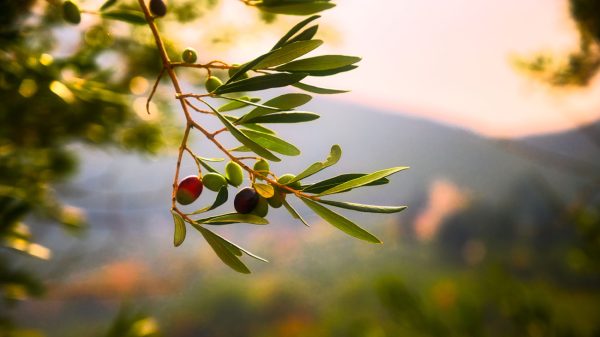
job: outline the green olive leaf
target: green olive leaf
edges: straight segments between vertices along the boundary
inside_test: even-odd
[[[223,186],[218,192],[215,200],[212,204],[212,205],[205,207],[195,211],[190,215],[193,215],[200,214],[214,209],[220,206],[225,203],[228,199],[228,191],[227,186]]]
[[[226,93],[241,92],[263,90],[267,89],[287,86],[298,82],[305,78],[307,75],[303,73],[276,73],[253,77],[233,82],[229,82],[218,87],[213,93],[218,95]]]
[[[276,68],[279,71],[297,71],[301,72],[318,71],[325,71],[335,69],[352,65],[360,61],[360,57],[341,55],[323,55],[292,61]]]
[[[368,175],[364,173],[351,173],[349,174],[344,174],[331,178],[320,181],[307,186],[303,186],[303,192],[317,194],[326,191],[326,190],[351,180],[362,177]],[[381,185],[389,183],[389,180],[386,178],[381,178],[365,185],[366,186],[370,186]],[[346,190],[341,192],[348,191]]]
[[[221,112],[225,112],[242,108],[247,106],[252,103],[260,102],[260,98],[251,97],[247,96],[243,96],[238,99],[232,100],[232,98],[229,99],[233,101],[224,104],[216,109]]]
[[[272,49],[273,50],[277,49],[287,43],[289,39],[311,22],[321,17],[318,15],[314,15],[297,24],[293,27],[276,43]]]
[[[310,40],[306,41],[301,41],[291,42],[281,47],[270,52],[268,56],[264,58],[258,63],[251,68],[254,69],[265,69],[287,63],[306,54],[322,45],[324,41],[318,40]]]
[[[341,215],[336,213],[312,200],[305,198],[300,198],[309,208],[326,221],[344,232],[354,237],[373,243],[383,243],[378,238]]]
[[[370,205],[354,203],[346,202],[342,202],[329,200],[319,199],[318,202],[341,208],[353,210],[370,213],[394,213],[402,211],[408,207],[406,206],[386,206]]]
[[[266,219],[253,214],[228,213],[223,215],[214,216],[202,219],[195,220],[196,224],[221,225],[231,224],[236,223],[245,223],[257,225],[266,225],[270,222]]]
[[[319,193],[320,196],[325,195],[337,193],[365,185],[398,172],[404,170],[408,169],[408,167],[393,167],[368,174],[362,177],[356,178],[343,183]]]
[[[318,30],[319,26],[317,25],[313,25],[297,35],[291,39],[286,43],[290,44],[299,41],[304,41],[311,40],[316,34]]]
[[[349,92],[349,90],[344,90],[330,89],[318,87],[310,85],[300,82],[299,82],[292,85],[293,86],[308,92],[320,94],[336,94]]]
[[[186,229],[185,222],[181,215],[176,212],[172,210],[171,212],[174,220],[174,226],[175,224],[174,233],[174,246],[177,247],[181,245],[184,241],[186,236]]]
[[[305,226],[310,227],[310,226],[301,216],[291,205],[287,200],[283,199],[282,202],[284,206],[286,209],[294,219],[297,219],[301,221]]]
[[[101,12],[100,14],[102,18],[121,21],[137,25],[143,25],[147,24],[145,17],[142,12],[129,10],[110,10],[112,11]]]
[[[100,11],[103,11],[111,7],[118,2],[116,1],[118,0],[108,0],[100,7]]]
[[[263,104],[272,108],[277,108],[280,110],[291,110],[307,103],[313,98],[310,95],[298,93],[290,93],[281,95],[271,99]],[[267,109],[259,107],[252,110],[243,116],[239,119],[238,123],[244,123],[256,117],[265,115],[270,113],[274,113],[273,109]]]
[[[281,139],[274,135],[246,129],[242,129],[241,132],[250,139],[258,144],[263,147],[271,151],[290,156],[298,156],[301,152],[298,148],[291,144]]]
[[[337,163],[341,157],[342,151],[339,145],[333,145],[330,151],[329,155],[324,162],[318,162],[313,164],[306,169],[295,177],[295,178],[287,183],[292,183],[300,180],[315,174],[320,171]]]
[[[267,199],[272,197],[275,192],[274,187],[268,184],[256,183],[257,184],[253,184],[253,186],[257,193],[262,196],[262,197]]]
[[[233,244],[214,233],[200,226],[195,226],[217,255],[225,264],[234,270],[241,273],[249,274],[251,272],[247,267],[237,256],[241,256],[241,251]]]
[[[281,113],[277,113],[269,114],[252,118],[245,122],[252,123],[298,123],[311,121],[319,118],[320,116],[314,113],[308,112],[285,112]]]

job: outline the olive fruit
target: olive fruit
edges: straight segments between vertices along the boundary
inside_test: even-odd
[[[264,217],[268,214],[268,210],[269,204],[266,198],[263,197],[259,195],[259,199],[256,206],[255,207],[251,212],[251,213],[260,217]]]
[[[236,195],[234,201],[234,206],[235,210],[239,213],[246,214],[252,212],[256,207],[259,201],[260,197],[254,189],[250,187],[246,187],[239,191]]]
[[[256,161],[254,165],[253,169],[258,172],[262,175],[265,176],[267,176],[270,170],[270,168],[269,164],[266,160],[262,159],[261,159],[257,161]]]
[[[184,178],[178,185],[176,193],[176,198],[177,202],[183,205],[187,205],[195,201],[200,195],[203,189],[203,184],[199,177],[194,175],[189,176]]]
[[[215,173],[211,172],[206,174],[202,177],[202,181],[205,187],[212,191],[219,191],[223,186],[227,185],[227,181],[225,177],[218,173]]]
[[[162,17],[166,15],[167,11],[167,7],[163,0],[150,0],[149,7],[152,14],[157,17]]]
[[[239,70],[240,66],[239,64],[234,64],[233,63],[232,68],[229,69],[228,72],[229,77],[231,77]],[[248,74],[246,73],[245,73],[238,78],[240,79],[244,79],[248,78]]]
[[[206,89],[208,92],[212,92],[216,90],[218,87],[222,85],[222,81],[217,77],[213,76],[211,76],[206,80],[205,85]]]
[[[301,188],[301,184],[298,180],[288,185],[288,181],[289,182],[296,177],[292,174],[285,174],[280,177],[279,176],[278,182],[281,184],[286,185],[291,188],[298,190]],[[284,190],[284,193],[291,193],[290,191]]]
[[[225,176],[231,185],[235,186],[236,187],[240,185],[243,181],[243,172],[242,167],[238,164],[232,161],[231,161],[226,164],[225,169]]]
[[[81,20],[81,16],[79,7],[74,3],[71,1],[65,1],[62,5],[63,16],[64,20],[72,24],[79,24]]]
[[[281,207],[285,198],[285,194],[279,190],[277,187],[273,196],[267,199],[269,205],[274,208],[278,208]]]
[[[195,63],[197,59],[197,52],[192,48],[186,48],[182,53],[182,58],[183,62],[191,64]]]

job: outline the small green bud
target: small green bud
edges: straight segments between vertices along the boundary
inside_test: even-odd
[[[267,176],[270,170],[270,168],[269,164],[266,160],[262,159],[259,159],[261,160],[256,161],[253,168],[254,170],[259,172],[261,175],[266,176]]]
[[[192,64],[196,62],[197,58],[197,52],[192,48],[186,48],[182,53],[182,58],[183,62],[190,64]]]
[[[286,185],[293,189],[298,190],[301,188],[301,184],[298,180],[288,185],[288,181],[289,182],[295,178],[295,175],[291,174],[285,174],[280,177],[279,176],[278,182],[281,184]],[[283,190],[284,193],[292,193],[286,190]]]
[[[150,0],[149,7],[152,14],[157,17],[162,17],[166,15],[167,11],[167,7],[163,0]]]
[[[268,213],[268,209],[269,205],[268,201],[264,197],[260,196],[258,202],[255,207],[251,212],[253,214],[261,217],[265,217]]]
[[[79,24],[81,21],[81,16],[79,7],[74,3],[71,1],[66,1],[62,4],[63,16],[64,20],[72,24]]]
[[[215,173],[211,172],[206,174],[202,177],[202,181],[205,187],[212,191],[218,191],[224,186],[228,183],[225,177],[218,173]]]
[[[232,161],[231,161],[226,164],[225,169],[225,176],[231,185],[235,186],[236,187],[240,185],[243,181],[243,171],[242,167],[238,164]]]
[[[217,77],[213,76],[211,76],[206,80],[205,85],[206,89],[208,92],[212,92],[216,90],[218,87],[222,85],[222,81]]]

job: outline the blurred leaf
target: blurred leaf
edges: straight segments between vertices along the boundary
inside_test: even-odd
[[[198,224],[203,224],[220,225],[236,223],[245,223],[259,225],[265,225],[269,223],[266,219],[253,214],[230,213],[202,219],[194,220]]]
[[[241,143],[263,158],[268,159],[274,161],[282,161],[266,149],[249,138],[241,131],[235,126],[225,117],[211,106],[207,104],[213,111],[225,126],[229,130],[233,137],[237,139]]]
[[[249,123],[247,124],[243,124],[242,127],[248,129],[264,133],[271,134],[276,134],[276,132],[263,126],[257,124]]]
[[[290,93],[281,95],[271,99],[263,104],[269,107],[277,108],[281,110],[291,110],[297,107],[305,104],[309,102],[312,98],[310,95],[297,93]],[[244,123],[253,118],[275,112],[271,109],[267,109],[258,107],[252,110],[243,116],[239,119],[238,123]]]
[[[314,113],[308,112],[285,112],[281,113],[275,113],[256,117],[248,120],[247,122],[252,123],[297,123],[306,122],[318,119],[320,116]]]
[[[101,11],[103,11],[111,7],[118,2],[116,1],[118,0],[107,0],[100,8]]]
[[[100,14],[102,18],[116,20],[138,25],[144,25],[147,23],[143,13],[138,11],[124,10],[111,10],[113,11],[101,12]]]
[[[375,213],[394,213],[402,211],[408,207],[406,206],[386,206],[368,205],[355,203],[334,201],[330,200],[319,199],[318,202],[338,207],[362,212]]]
[[[316,202],[306,198],[301,198],[304,203],[310,208],[318,215],[326,221],[344,232],[350,235],[363,240],[373,243],[381,243],[381,241],[371,234],[354,223],[348,219],[336,213],[321,205]]]
[[[308,28],[291,39],[286,43],[290,43],[289,44],[299,41],[303,41],[310,40],[315,36],[317,32],[319,27],[318,25],[315,25]]]
[[[287,201],[284,198],[282,202],[287,211],[291,214],[293,218],[300,220],[305,226],[310,227],[310,226],[301,216]]]
[[[334,94],[350,92],[347,90],[342,90],[332,89],[322,88],[305,84],[306,83],[304,83],[299,82],[292,85],[293,86],[306,91],[309,92],[320,94]]]
[[[218,193],[215,200],[212,205],[203,208],[195,211],[190,214],[194,215],[206,212],[214,209],[220,206],[225,203],[228,199],[228,191],[227,186],[223,186],[218,192]]]
[[[251,69],[264,69],[280,65],[291,61],[306,54],[322,45],[323,41],[319,40],[310,40],[306,41],[299,41],[287,44],[269,53],[269,54]]]
[[[329,76],[344,72],[350,71],[359,67],[356,65],[348,65],[342,67],[326,70],[318,70],[306,71],[302,71],[302,73],[306,73],[311,76]]]
[[[263,197],[267,199],[272,197],[274,195],[275,191],[272,185],[266,184],[257,183],[253,185],[253,186],[257,193]]]
[[[337,163],[341,157],[342,151],[339,145],[332,145],[329,155],[324,162],[318,162],[313,164],[299,174],[293,179],[288,182],[288,184],[303,179],[312,175],[324,169]]]
[[[237,248],[235,245],[230,244],[230,242],[226,240],[214,233],[200,226],[195,226],[195,228],[199,230],[202,235],[209,244],[213,250],[222,261],[231,268],[236,271],[242,273],[248,274],[251,272],[247,267],[236,255],[232,250],[232,247]],[[241,255],[241,251],[239,249],[236,251],[240,252],[238,256]]]
[[[239,92],[263,90],[267,89],[287,86],[298,82],[305,78],[308,75],[301,73],[279,73],[275,74],[270,74],[254,77],[222,85],[213,92],[218,95],[226,93]]]
[[[248,101],[251,102],[255,103],[261,100],[258,98],[243,96],[238,100],[232,101],[225,104],[216,109],[219,110],[217,111],[224,112],[239,109],[249,105]]]
[[[274,50],[282,46],[287,43],[288,40],[295,34],[303,28],[309,23],[321,17],[318,15],[314,15],[297,24],[288,31],[275,45],[272,49],[273,50]]]
[[[176,212],[172,210],[171,212],[173,216],[175,226],[174,235],[174,246],[177,247],[181,245],[184,241],[186,236],[186,228],[184,220],[181,216],[181,215]]]
[[[409,168],[407,167],[395,167],[382,170],[372,173],[368,174],[365,176],[353,179],[331,188],[327,190],[320,193],[319,195],[324,195],[338,193],[346,190],[365,185],[395,173]]]
[[[257,7],[266,12],[278,14],[293,15],[308,15],[312,14],[335,7],[335,4],[328,1],[312,1],[314,2],[284,4],[272,5],[258,4]]]
[[[322,55],[293,61],[276,68],[276,70],[281,71],[322,71],[335,69],[351,65],[360,61],[360,57],[341,55]]]
[[[328,189],[354,179],[366,176],[368,174],[358,173],[354,173],[352,174],[344,174],[331,178],[312,184],[303,188],[303,192],[312,193],[318,194]],[[367,184],[364,186],[370,186],[381,185],[389,183],[389,180],[386,178],[382,178]]]
[[[225,158],[209,158],[198,156],[196,157],[200,159],[200,160],[210,162],[221,162],[225,160]]]
[[[255,131],[251,130],[244,130],[244,129],[240,131],[246,136],[261,146],[269,150],[285,155],[292,156],[298,156],[301,152],[298,148],[291,144],[273,135]]]

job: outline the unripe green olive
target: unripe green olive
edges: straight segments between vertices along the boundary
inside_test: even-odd
[[[225,169],[225,176],[231,185],[235,186],[236,187],[240,185],[243,181],[243,172],[242,167],[238,164],[232,161],[231,161],[226,164]]]
[[[152,14],[157,17],[162,17],[166,15],[167,11],[167,7],[163,0],[150,0],[149,7]]]
[[[221,80],[217,77],[213,76],[211,76],[206,80],[205,85],[206,89],[208,92],[212,92],[216,90],[217,88],[223,84]]]
[[[258,172],[262,175],[265,176],[267,176],[270,170],[270,168],[269,164],[266,160],[262,159],[261,159],[257,161],[256,161],[254,165],[253,169]]]
[[[269,205],[274,208],[278,208],[281,207],[285,198],[285,194],[279,189],[275,187],[275,192],[273,196],[272,197],[267,199]]]
[[[197,52],[192,48],[186,48],[182,53],[182,61],[186,63],[191,64],[195,63],[197,59]]]
[[[288,181],[289,182],[295,178],[296,176],[292,174],[283,174],[285,175],[280,176],[278,180],[279,183],[287,186],[296,190],[298,190],[301,188],[301,184],[298,180],[288,185]],[[283,190],[284,193],[292,193],[286,190]]]
[[[265,217],[268,213],[269,202],[263,197],[259,195],[259,199],[255,207],[251,212],[251,213],[260,217]]]
[[[203,185],[199,177],[194,175],[190,175],[182,180],[178,185],[176,193],[176,198],[177,202],[183,205],[187,205],[195,201],[200,195],[203,189]]]
[[[72,24],[79,24],[81,20],[81,16],[79,7],[74,3],[71,1],[65,1],[62,5],[63,16],[64,20]]]
[[[228,183],[225,177],[218,173],[211,172],[206,174],[202,177],[202,181],[205,187],[212,191],[218,191],[224,186]]]
[[[246,187],[238,192],[235,197],[234,202],[234,206],[235,210],[239,213],[246,214],[252,212],[256,207],[259,201],[260,197],[254,189],[250,187]]]
[[[240,66],[239,64],[232,64],[232,68],[229,69],[228,72],[229,77],[231,77],[239,70]],[[238,78],[241,79],[239,80],[248,78],[248,74],[246,73],[245,73]]]

